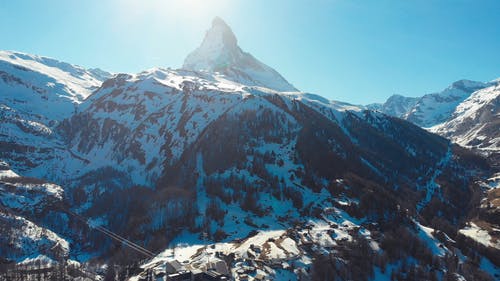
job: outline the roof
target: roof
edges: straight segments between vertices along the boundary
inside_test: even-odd
[[[173,260],[165,263],[166,272],[169,273],[173,273],[181,271],[185,268],[183,266],[179,261],[175,260]]]
[[[216,271],[221,274],[228,276],[230,276],[230,273],[228,268],[225,262],[221,260],[217,260],[219,261],[211,262],[208,266],[208,268]]]

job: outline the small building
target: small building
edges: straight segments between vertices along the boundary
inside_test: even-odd
[[[255,280],[262,281],[266,280],[266,276],[263,274],[262,273],[258,273],[254,278]]]
[[[226,276],[212,269],[203,272],[202,278],[203,277],[202,281],[223,281],[228,280],[230,279]]]
[[[230,276],[230,272],[225,262],[221,260],[217,260],[217,261],[210,262],[207,266],[207,270],[212,270],[216,271],[216,272],[226,276]]]
[[[182,271],[181,271],[167,275],[166,280],[169,281],[192,281],[192,274],[190,271],[184,270]]]
[[[165,270],[167,274],[177,273],[178,272],[183,271],[185,270],[183,266],[180,262],[176,260],[172,260],[165,263]]]

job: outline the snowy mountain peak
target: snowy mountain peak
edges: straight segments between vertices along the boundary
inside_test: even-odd
[[[198,48],[186,58],[183,68],[195,70],[210,71],[220,71],[236,61],[241,51],[238,46],[236,37],[229,26],[220,18],[216,17],[212,23],[212,27],[207,31],[203,41],[199,48]]]
[[[230,27],[220,18],[216,17],[212,22],[212,26],[206,33],[203,42],[198,48],[188,55],[184,62],[183,69],[189,70],[211,72],[217,72],[224,75],[230,80],[249,86],[259,86],[268,88],[279,91],[297,91],[297,89],[283,78],[280,74],[270,67],[259,61],[250,54],[245,52],[238,46],[236,37]]]
[[[486,83],[475,81],[463,79],[455,82],[450,86],[450,89],[458,89],[466,91],[474,90],[473,91],[483,88],[485,88],[488,84]]]
[[[228,47],[235,48],[237,47],[237,39],[229,26],[219,17],[215,17],[212,22],[212,26],[205,36],[204,43],[216,42],[216,40],[220,40],[224,47]]]
[[[424,95],[424,96],[415,98],[396,95],[391,96],[384,104],[373,104],[367,105],[368,109],[378,110],[386,114],[401,118],[412,122],[422,127],[428,128],[444,122],[450,119],[452,114],[458,105],[468,98],[474,92],[492,85],[492,83],[487,83],[463,79],[454,82],[442,91]]]

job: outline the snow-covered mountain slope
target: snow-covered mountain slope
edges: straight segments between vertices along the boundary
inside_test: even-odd
[[[23,217],[0,210],[0,216],[2,235],[0,238],[0,255],[4,258],[13,259],[18,261],[22,261],[28,258],[40,255],[52,256],[55,260],[69,256],[69,243],[48,228],[42,227]]]
[[[24,113],[42,116],[49,121],[54,120],[61,120],[71,115],[75,109],[75,105],[79,103],[91,94],[93,90],[97,89],[101,84],[103,80],[109,78],[110,74],[97,69],[91,70],[87,70],[83,68],[49,58],[25,54],[16,52],[0,51],[0,104],[6,105]]]
[[[297,89],[289,83],[276,71],[270,67],[259,61],[250,54],[242,51],[238,45],[236,37],[229,26],[221,19],[217,17],[213,20],[211,29],[208,30],[200,47],[188,55],[184,62],[183,68],[189,70],[215,72],[223,74],[230,80],[251,86],[261,86],[280,91],[297,91]]]
[[[210,124],[229,111],[252,110],[269,105],[264,96],[276,96],[277,92],[263,88],[250,88],[236,82],[228,81],[225,76],[206,73],[202,75],[196,72],[183,70],[152,69],[135,75],[120,74],[115,78],[107,81],[81,105],[79,113],[61,123],[59,130],[69,141],[72,151],[89,161],[81,162],[86,166],[78,169],[82,173],[108,166],[120,166],[121,170],[130,174],[136,184],[153,184],[162,173],[163,165],[171,165],[180,159],[185,150],[197,140]],[[336,118],[332,112],[342,112],[348,109],[360,111],[359,107],[318,98],[313,94],[289,93],[282,95],[288,100],[298,100],[323,110],[330,110],[330,118]]]
[[[444,139],[429,133],[407,122],[345,103],[329,101],[317,95],[297,92],[279,92],[265,87],[249,86],[220,73],[183,70],[152,69],[135,75],[119,74],[107,80],[78,106],[77,112],[54,127],[46,125],[35,116],[8,106],[2,107],[4,143],[1,156],[9,160],[19,173],[51,179],[66,186],[67,200],[74,210],[89,218],[93,226],[105,226],[137,242],[148,241],[145,246],[159,251],[170,242],[199,241],[199,232],[206,231],[212,241],[239,239],[256,230],[264,229],[286,231],[301,217],[307,222],[329,208],[338,208],[343,219],[353,216],[367,222],[379,222],[398,205],[403,205],[428,221],[440,210],[445,218],[455,221],[464,215],[468,203],[458,198],[470,198],[475,190],[469,177],[464,176],[470,167],[481,172],[483,166],[467,162],[464,152],[454,148]],[[62,233],[68,237],[88,237],[84,242],[77,240],[75,248],[94,254],[113,249],[112,242],[88,230],[63,232],[55,227],[50,229],[56,233]]]
[[[478,149],[487,153],[495,152],[500,150],[500,81],[493,85],[475,92],[464,101],[457,106],[451,117],[448,121],[430,128],[430,131],[437,133],[446,137],[463,146]]]
[[[52,178],[51,174],[52,167],[46,166],[48,160],[56,158],[58,162],[65,162],[72,158],[66,148],[64,143],[59,140],[58,134],[54,131],[54,127],[62,120],[72,115],[76,110],[79,104],[101,85],[104,80],[112,76],[108,73],[98,69],[87,70],[77,66],[55,60],[50,58],[7,51],[0,51],[0,158],[11,160],[12,166],[25,175],[30,176]]]
[[[384,104],[380,105],[376,104],[366,106],[370,109],[378,110],[386,114],[407,120],[424,128],[431,127],[449,120],[452,114],[458,105],[466,99],[475,91],[486,87],[490,84],[467,80],[460,80],[455,82],[447,88],[440,92],[425,95],[418,98],[409,98],[396,95],[389,98]]]
[[[464,202],[448,197],[451,188],[467,197],[467,185],[449,185],[448,180],[460,175],[467,164],[462,159],[462,152],[454,150],[445,139],[429,133],[407,122],[346,104],[328,101],[315,95],[298,93],[281,93],[265,88],[247,87],[220,76],[180,70],[153,69],[136,75],[119,75],[107,81],[83,103],[79,112],[58,127],[72,153],[85,160],[81,166],[67,165],[65,174],[73,174],[72,186],[81,198],[75,201],[75,208],[105,225],[111,225],[139,239],[156,240],[150,234],[175,224],[185,227],[189,237],[196,236],[205,222],[202,213],[219,214],[218,210],[229,212],[210,224],[210,236],[218,231],[228,238],[237,238],[247,234],[235,230],[241,224],[253,225],[248,231],[264,226],[276,228],[290,225],[290,221],[315,206],[320,209],[331,207],[333,203],[327,200],[333,195],[359,198],[367,186],[360,183],[365,181],[393,197],[394,202],[404,201],[425,216],[444,206],[455,211],[446,213],[453,217],[462,215],[461,207]],[[350,180],[353,186],[349,191],[336,191],[337,181]],[[125,216],[114,215],[128,208],[148,211],[131,211]]]
[[[74,154],[87,160],[87,165],[77,168],[82,172],[71,182],[72,206],[96,225],[103,225],[137,242],[148,241],[143,247],[157,251],[169,245],[189,244],[186,254],[176,250],[179,259],[202,264],[206,257],[199,245],[204,243],[201,233],[206,232],[208,241],[225,243],[215,245],[213,251],[235,256],[229,267],[234,277],[251,265],[266,274],[295,276],[294,267],[311,268],[316,255],[330,251],[345,249],[366,241],[376,249],[382,242],[368,233],[389,229],[388,225],[400,225],[396,217],[408,211],[429,224],[438,212],[448,221],[455,221],[466,214],[468,201],[479,189],[471,180],[470,171],[481,171],[484,167],[466,159],[475,157],[453,146],[447,141],[408,122],[347,104],[329,101],[313,94],[277,92],[266,88],[243,86],[220,75],[181,70],[152,69],[136,75],[118,75],[107,82],[82,104],[80,111],[57,128]],[[421,244],[436,250],[432,255],[443,257],[444,251],[430,231],[411,230],[410,236],[425,240]],[[170,258],[170,249],[144,268],[163,267],[156,262]],[[250,244],[260,246],[260,254],[250,248]],[[118,249],[133,258],[134,254],[123,248]],[[281,266],[286,261],[294,266]],[[110,241],[101,246],[110,247]]]
[[[490,171],[486,160],[407,121],[345,103],[330,101],[314,94],[276,91],[289,84],[265,74],[280,86],[243,79],[215,69],[175,70],[154,68],[137,74],[118,74],[105,81],[82,102],[75,102],[78,110],[65,119],[46,124],[49,117],[37,116],[28,104],[9,103],[1,106],[0,157],[13,166],[0,163],[1,210],[14,221],[25,219],[71,241],[69,256],[84,259],[99,257],[123,263],[144,259],[144,252],[134,251],[125,243],[117,244],[96,231],[97,227],[104,226],[154,252],[159,252],[172,245],[188,243],[192,246],[188,254],[180,252],[179,257],[202,263],[205,257],[199,244],[220,242],[205,252],[227,262],[233,277],[252,266],[251,279],[260,273],[293,279],[311,277],[321,271],[321,265],[338,265],[344,280],[368,280],[377,272],[402,271],[410,264],[427,274],[421,279],[430,279],[434,267],[439,268],[438,276],[450,272],[467,276],[481,273],[478,260],[472,266],[461,256],[476,250],[466,245],[454,244],[453,240],[483,191],[477,180]],[[232,44],[223,44],[224,53],[233,55],[242,53],[226,25],[217,19],[207,37],[209,47],[218,33]],[[79,225],[62,211],[68,206],[88,222],[91,228]],[[66,189],[41,181],[17,176],[18,174],[50,179]],[[237,62],[229,68],[252,72],[252,66]],[[9,223],[22,234],[28,223]],[[213,66],[213,60],[201,60],[200,67]],[[444,253],[461,253],[453,261]],[[172,252],[168,250],[157,258],[163,259]],[[229,45],[234,52],[225,50]],[[89,71],[99,77],[99,72]]]
[[[65,234],[69,234],[70,227],[63,224],[69,224],[69,219],[61,210],[63,202],[63,190],[60,186],[37,179],[23,177],[12,171],[6,162],[0,161],[0,228],[2,234],[0,238],[0,257],[11,259],[19,261],[40,255],[45,255],[56,259],[68,257],[70,248],[67,240],[53,231],[58,231]]]
[[[477,90],[488,86],[484,83],[466,80],[461,80],[454,83],[449,87],[438,93],[424,95],[409,112],[405,115],[405,119],[414,123],[422,127],[430,127],[448,120],[455,109],[459,104],[470,96],[470,94]]]
[[[419,99],[418,98],[406,97],[399,95],[393,95],[388,98],[386,102],[382,104],[376,103],[367,105],[367,109],[374,110],[380,111],[386,114],[397,117],[402,118],[415,106]]]

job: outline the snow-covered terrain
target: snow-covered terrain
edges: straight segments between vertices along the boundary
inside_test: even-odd
[[[498,154],[500,143],[500,111],[500,95],[498,79],[486,83],[463,80],[458,81],[439,93],[430,94],[417,98],[409,98],[396,95],[391,97],[383,104],[371,104],[366,106],[367,108],[410,121],[432,132],[445,137],[460,145],[474,150],[489,157],[495,166],[499,166],[500,158]]]
[[[225,114],[237,114],[243,111],[252,111],[264,107],[272,107],[274,111],[279,110],[266,99],[279,93],[266,88],[249,87],[240,83],[227,80],[223,75],[206,73],[202,75],[192,71],[155,68],[135,75],[120,75],[108,81],[82,104],[78,114],[60,124],[63,131],[70,140],[71,151],[86,161],[74,160],[72,170],[78,170],[79,175],[108,166],[120,166],[121,171],[128,172],[136,184],[152,184],[162,173],[162,163],[175,163],[190,145],[196,141],[209,125]],[[318,100],[317,96],[297,92],[280,94],[284,102],[300,101],[320,110],[328,110],[333,121],[345,111],[361,111],[359,107],[326,100]]]
[[[64,144],[59,138],[58,134],[53,131],[59,122],[75,113],[79,104],[101,85],[104,80],[111,77],[110,73],[97,69],[89,70],[50,58],[9,51],[0,51],[0,151],[2,159],[11,160],[10,164],[26,176],[39,176],[44,177],[53,170],[45,165],[49,159],[57,158],[57,161],[70,158]]]
[[[112,75],[98,69],[93,71],[45,57],[37,56],[16,52],[0,51],[0,104],[12,107],[24,114],[42,116],[47,121],[55,120],[59,121],[71,115],[76,108],[77,104],[81,102],[100,86],[103,81]]]
[[[0,227],[2,234],[0,240],[0,252],[2,257],[9,258],[20,261],[28,257],[39,254],[47,255],[57,259],[68,256],[70,250],[68,241],[50,229],[54,226],[50,224],[55,221],[56,225],[65,222],[60,220],[65,216],[60,216],[57,212],[56,206],[62,204],[63,198],[63,190],[60,186],[40,180],[22,177],[10,169],[7,163],[0,161],[0,207]]]
[[[2,237],[0,240],[3,247],[8,243],[8,248],[1,249],[2,257],[11,258],[18,258],[20,262],[25,259],[24,257],[30,256],[36,253],[39,253],[54,256],[66,257],[69,253],[69,243],[65,240],[49,229],[40,226],[22,217],[0,211],[0,221],[2,221]]]
[[[406,97],[399,95],[393,95],[387,99],[387,101],[382,104],[374,103],[376,104],[371,104],[367,105],[368,109],[380,111],[386,114],[397,117],[402,118],[408,114],[418,102],[420,98]]]
[[[459,231],[462,234],[469,237],[478,242],[488,247],[492,247],[495,248],[500,249],[500,241],[498,241],[498,238],[494,238],[490,236],[489,231],[476,225],[474,222],[471,222],[469,226],[467,226]],[[500,229],[493,228],[491,231],[498,232],[500,231]]]
[[[448,120],[455,109],[461,102],[468,98],[471,93],[488,85],[484,83],[466,80],[461,80],[454,83],[449,87],[438,93],[424,95],[408,113],[406,114],[405,119],[414,123],[422,127],[430,127]]]
[[[500,148],[500,84],[498,82],[490,86],[477,91],[457,106],[452,114],[451,118],[445,122],[430,128],[430,131],[437,133],[446,137],[463,146],[478,149],[487,153],[498,151]]]
[[[280,91],[296,91],[298,90],[285,80],[278,72],[254,58],[251,54],[242,51],[238,45],[236,37],[229,26],[221,19],[217,17],[213,20],[211,29],[207,31],[204,39],[200,47],[188,55],[184,62],[183,68],[186,69],[205,72],[218,72],[224,75],[229,79],[250,86],[261,86]]]
[[[368,105],[367,108],[378,110],[386,114],[407,120],[425,128],[434,126],[449,120],[458,105],[468,98],[471,94],[477,90],[487,87],[490,84],[467,80],[460,80],[455,82],[447,88],[439,92],[435,93],[427,94],[421,97],[415,98],[405,97],[398,95],[391,96],[384,104],[376,104]]]
[[[208,272],[212,267],[225,271],[220,261],[228,267],[224,274],[237,280],[288,279],[314,279],[317,274],[337,274],[342,280],[372,280],[402,273],[401,280],[414,269],[422,271],[421,280],[433,275],[479,276],[484,268],[495,274],[495,259],[480,251],[470,257],[480,259],[471,266],[465,254],[477,251],[454,240],[458,236],[485,237],[470,226],[458,225],[467,217],[469,209],[496,180],[484,181],[489,168],[447,140],[403,120],[383,114],[404,115],[423,126],[433,125],[452,116],[452,108],[469,100],[466,96],[484,84],[461,80],[441,93],[428,95],[420,99],[393,97],[391,103],[371,111],[363,107],[326,99],[315,94],[299,92],[275,71],[241,50],[231,29],[217,17],[200,47],[187,57],[183,69],[152,68],[137,74],[110,74],[96,69],[87,70],[47,58],[3,51],[0,65],[0,160],[0,209],[3,231],[2,249],[16,248],[15,254],[1,256],[21,263],[38,257],[42,260],[77,259],[82,262],[94,259],[135,266],[134,280],[149,274],[165,275],[167,261],[179,260],[183,269]],[[490,87],[475,92],[474,105],[464,106],[463,113],[498,90]],[[131,244],[114,242],[122,236],[149,250],[144,251]],[[101,227],[111,229],[115,234],[105,236]],[[140,266],[133,263],[149,256]],[[110,265],[96,268],[110,271]],[[160,254],[152,258],[148,251]]]

